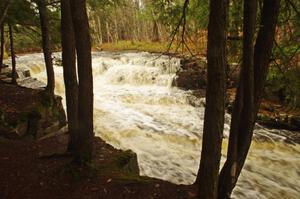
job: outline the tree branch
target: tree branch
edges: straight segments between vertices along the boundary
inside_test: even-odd
[[[290,0],[286,0],[287,3],[291,5],[291,6],[298,16],[299,18],[300,16],[300,11],[298,10],[297,9],[296,5]]]
[[[4,5],[4,7],[2,11],[1,10],[2,16],[0,16],[0,26],[2,26],[2,24],[7,14],[8,8],[9,8],[10,0],[7,0]]]

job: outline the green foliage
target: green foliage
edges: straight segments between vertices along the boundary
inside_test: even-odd
[[[282,4],[278,21],[277,36],[274,49],[273,50],[273,61],[272,65],[268,79],[267,89],[272,93],[279,96],[279,98],[293,108],[300,108],[300,67],[299,63],[300,55],[300,16],[299,14],[300,2],[291,0],[292,1],[283,1]],[[298,8],[298,11],[294,10]]]
[[[37,51],[35,50],[41,49],[41,36],[39,16],[37,6],[34,0],[11,0],[11,1],[5,21],[6,25],[8,23],[13,26],[15,48],[17,52],[22,52],[27,50],[31,51],[32,50]],[[47,14],[49,18],[49,22],[50,34],[53,47],[55,49],[59,48],[60,44],[60,12],[59,8],[58,3],[52,3],[48,5]],[[6,31],[6,41],[8,41],[7,29]],[[0,7],[1,7],[2,2],[1,0]],[[5,43],[8,45],[8,42]],[[8,49],[8,46],[5,47]],[[52,1],[48,1],[49,3]]]
[[[12,1],[9,7],[8,12],[7,19],[6,19],[8,23],[15,24],[31,26],[37,26],[39,22],[39,19],[37,14],[36,9],[34,5],[31,1],[23,0],[10,0]]]
[[[209,7],[209,1],[207,0],[194,0],[190,1],[190,7],[187,18],[188,21],[194,21],[195,25],[195,31],[198,29],[206,29],[208,25]]]
[[[144,17],[151,19],[157,20],[164,25],[169,26],[176,26],[182,14],[183,5],[185,0],[176,0],[172,1],[166,0],[159,0],[157,1],[146,1],[148,2],[143,12]],[[206,29],[208,24],[209,5],[208,0],[190,0],[190,1],[187,13],[187,26],[194,31],[201,29]]]
[[[300,73],[300,69],[298,68],[293,69],[283,72],[280,69],[273,66],[270,71],[267,79],[266,88],[266,94],[269,98],[277,100],[282,103],[284,103],[288,105],[292,108],[300,108],[300,77],[299,79]]]

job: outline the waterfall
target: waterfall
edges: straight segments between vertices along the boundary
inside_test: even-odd
[[[121,53],[99,52],[93,54],[94,94],[94,122],[96,135],[115,147],[119,149],[130,149],[137,153],[140,170],[140,174],[165,180],[178,184],[191,184],[195,180],[200,160],[201,136],[203,128],[204,108],[205,100],[194,97],[191,91],[184,91],[172,86],[176,73],[180,68],[180,60],[176,58],[171,58],[144,52],[137,53],[133,52]],[[277,130],[264,128],[257,126],[255,130],[257,141],[253,141],[245,166],[233,194],[237,198],[275,198],[284,198],[295,199],[300,198],[300,148],[298,144],[292,145],[282,141],[287,137],[277,135]],[[30,69],[32,76],[45,83],[46,77],[42,54],[32,54],[19,57],[17,61],[21,65]],[[55,64],[56,88],[55,92],[64,97],[64,89],[62,67]],[[230,115],[226,113],[226,120],[224,135],[228,136],[230,124]],[[224,163],[228,139],[224,140],[222,161]],[[60,54],[56,52],[55,57],[59,58]],[[263,136],[266,141],[261,141]]]

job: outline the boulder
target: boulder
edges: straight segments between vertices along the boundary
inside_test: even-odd
[[[300,117],[298,116],[285,114],[281,114],[275,115],[259,113],[257,118],[257,122],[269,128],[282,129],[286,129],[292,131],[300,131]]]
[[[21,138],[25,136],[30,136],[38,139],[54,132],[56,132],[63,128],[66,124],[66,117],[65,112],[63,108],[62,102],[62,98],[58,96],[54,96],[49,95],[46,91],[42,90],[36,90],[22,87],[14,85],[4,84],[0,84],[0,88],[1,92],[6,92],[7,95],[4,96],[0,96],[0,135],[4,136],[8,138]]]
[[[121,152],[123,153],[117,157],[117,166],[126,173],[128,173],[134,175],[139,175],[139,169],[137,157],[137,154],[130,150],[126,150],[128,151]]]
[[[181,69],[176,73],[176,77],[173,82],[172,85],[180,88],[185,90],[189,90],[204,89],[206,86],[206,63],[207,62],[196,59],[189,59],[183,58],[181,61]]]

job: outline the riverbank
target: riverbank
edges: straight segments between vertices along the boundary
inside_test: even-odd
[[[297,143],[300,143],[300,111],[296,109],[291,109],[287,106],[283,104],[263,98],[260,107],[259,112],[257,116],[257,123],[264,126],[268,128],[279,129],[293,131],[298,134]],[[228,102],[229,103],[227,109],[230,114],[232,110],[235,97],[236,90],[237,89],[233,88],[227,90]]]
[[[128,198],[133,199],[169,199],[167,198],[181,199],[196,198],[196,186],[191,186],[176,185],[163,181],[139,176],[128,173],[124,168],[117,166],[124,161],[124,152],[115,149],[98,138],[95,138],[94,143],[95,150],[93,161],[88,169],[72,166],[70,156],[62,155],[65,152],[67,143],[67,135],[62,135],[39,141],[34,141],[29,139],[15,140],[9,140],[0,137],[0,160],[1,164],[0,169],[0,198],[4,199],[35,198],[76,198],[81,199],[85,198],[122,199]]]
[[[47,92],[42,89],[33,89],[2,82],[1,77],[0,79],[0,135],[9,138],[18,139],[24,137],[31,137],[39,139],[50,134],[65,130],[66,120],[65,112],[62,103],[62,98],[58,96],[50,96]]]
[[[188,55],[190,56],[191,54],[196,55],[202,55],[206,54],[206,47],[205,43],[199,46],[190,45],[188,51],[185,47],[182,51],[182,47],[178,48],[178,45],[175,41],[170,48],[170,42],[168,41],[157,42],[145,41],[129,41],[123,40],[125,41],[119,41],[115,43],[104,43],[98,46],[94,46],[93,50],[98,51],[112,51],[112,52],[128,50],[143,51],[155,53],[163,53],[168,54],[168,53],[180,55]]]

